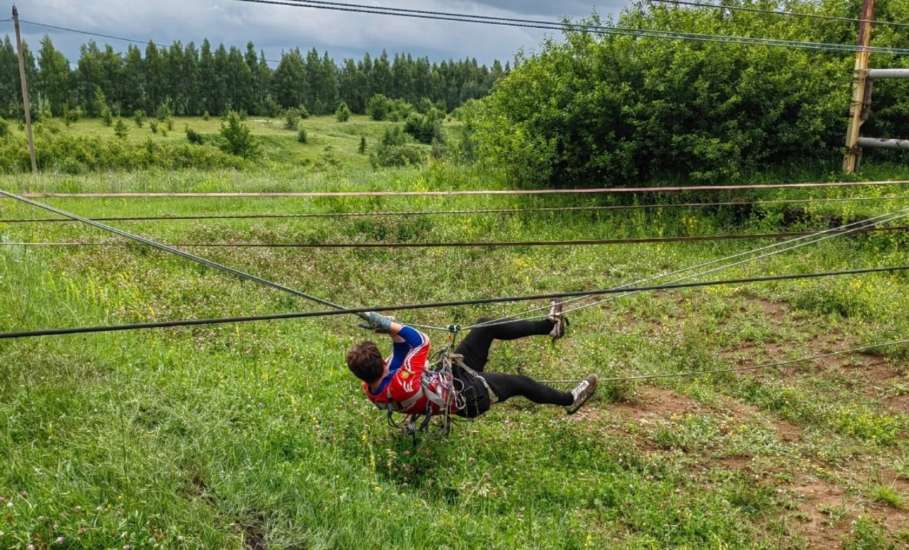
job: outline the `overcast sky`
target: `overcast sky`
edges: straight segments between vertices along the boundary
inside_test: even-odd
[[[293,48],[326,50],[337,58],[380,52],[383,48],[391,52],[405,51],[435,59],[473,57],[485,63],[495,59],[509,60],[521,48],[531,53],[547,34],[542,31],[463,23],[431,21],[365,14],[356,14],[272,5],[252,4],[231,0],[17,0],[21,19],[138,39],[169,43],[175,40],[200,42],[205,36],[215,43],[243,46],[250,39],[271,58],[279,57],[281,51]],[[616,13],[630,0],[570,0],[566,1],[478,0],[465,1],[419,0],[341,0],[354,3],[512,17],[553,19],[588,16],[595,11],[604,16]],[[56,45],[71,59],[78,57],[78,46],[89,37],[43,29],[24,24],[23,31],[29,44],[36,44],[45,33],[50,34]],[[0,0],[3,10],[0,19],[9,17],[13,1]],[[118,48],[125,48],[124,42],[106,41]]]

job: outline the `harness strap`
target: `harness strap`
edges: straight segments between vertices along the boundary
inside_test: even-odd
[[[452,354],[451,356],[455,364],[461,368],[466,372],[475,378],[481,381],[487,392],[490,400],[490,404],[498,403],[499,399],[485,378],[479,373],[464,363],[462,355],[456,354]]]

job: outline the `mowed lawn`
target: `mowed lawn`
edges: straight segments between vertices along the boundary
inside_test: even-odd
[[[489,369],[569,382],[594,371],[605,379],[596,398],[576,416],[515,399],[474,422],[457,422],[450,437],[428,436],[415,446],[366,401],[342,361],[348,345],[373,336],[340,317],[0,341],[0,548],[84,548],[420,548],[903,547],[909,542],[909,345],[902,344],[764,369],[685,376],[679,373],[755,366],[909,338],[909,278],[899,273],[637,294],[611,299],[573,313],[570,336],[553,345],[545,338],[497,344]],[[758,240],[611,246],[397,249],[192,249],[200,254],[345,305],[397,304],[609,287],[774,243]],[[112,241],[110,236],[77,224],[0,223],[0,327],[2,331],[311,310],[322,307],[138,246],[42,247],[9,243]],[[677,208],[374,217],[110,222],[120,227],[170,242],[392,242],[612,238],[814,229],[909,207],[905,191],[890,189],[765,193],[751,198],[816,197],[816,202],[740,208]],[[22,176],[1,176],[2,187],[22,191],[441,189],[503,187],[496,175],[438,162],[424,168],[374,171],[357,151],[361,134],[377,140],[387,123],[308,119],[311,143],[302,146],[280,120],[250,121],[266,148],[264,166],[248,171]],[[449,198],[245,199],[41,199],[84,216],[115,216],[342,212],[604,205],[596,197],[453,197]],[[711,279],[909,264],[902,232],[884,232],[836,238],[709,275]],[[545,304],[532,303],[401,312],[401,320],[438,326],[512,314]],[[178,120],[167,138],[132,127],[129,139],[182,139],[185,122],[202,133],[216,133],[218,121]],[[46,217],[42,212],[3,200],[0,220]],[[329,144],[341,164],[315,166]],[[94,120],[73,127],[83,132],[113,132]],[[861,195],[874,201],[825,201]],[[661,378],[613,380],[641,375],[673,375]],[[446,334],[430,333],[440,348]]]

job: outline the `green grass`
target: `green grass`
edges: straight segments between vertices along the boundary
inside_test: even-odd
[[[576,417],[514,399],[476,422],[458,422],[450,439],[428,438],[415,448],[365,399],[342,363],[347,346],[367,336],[350,319],[328,318],[0,342],[0,547],[50,546],[60,536],[69,548],[242,548],[262,539],[273,548],[416,547],[420,548],[789,547],[821,543],[811,517],[825,518],[824,534],[856,548],[898,546],[906,541],[905,483],[882,485],[881,478],[908,476],[907,347],[766,371],[605,383],[598,397]],[[673,373],[777,361],[905,336],[909,327],[909,279],[902,275],[880,275],[627,296],[573,314],[571,335],[553,347],[545,338],[497,344],[489,369],[552,379]],[[617,247],[391,250],[218,249],[203,251],[209,257],[346,305],[412,302],[604,287],[743,251],[762,242],[718,242]],[[301,310],[317,307],[131,244],[124,247],[64,249],[0,247],[0,331]],[[167,241],[392,241],[624,237],[825,227],[831,219],[866,216],[905,206],[908,195],[898,189],[799,192],[796,196],[898,195],[880,202],[808,204],[807,215],[792,221],[771,205],[754,211],[665,209],[499,216],[132,222],[117,225]],[[0,187],[24,191],[437,189],[506,187],[494,173],[442,163],[401,170],[373,171],[356,151],[361,133],[377,137],[383,125],[356,118],[345,125],[324,117],[304,121],[312,143],[302,146],[280,120],[248,123],[266,142],[266,164],[250,171],[16,176],[0,176]],[[86,216],[314,212],[605,204],[594,197],[494,197],[330,199],[52,199],[47,201]],[[713,276],[717,278],[907,263],[904,235],[882,233],[829,241]],[[102,240],[109,237],[75,224],[0,224],[2,241]],[[399,316],[408,321],[438,325],[521,312],[527,303],[421,311]],[[2,201],[0,218],[43,216],[27,207]],[[315,166],[325,144],[333,146],[342,165],[328,170]],[[69,131],[113,132],[94,121],[82,121]],[[202,133],[216,132],[218,122],[193,119],[189,124]],[[180,118],[168,138],[184,140]],[[132,126],[129,139],[152,136]]]

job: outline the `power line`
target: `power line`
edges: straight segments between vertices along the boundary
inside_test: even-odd
[[[248,242],[196,242],[174,243],[170,245],[186,248],[253,248],[276,249],[387,249],[416,248],[480,248],[590,246],[674,243],[774,239],[785,239],[799,236],[814,235],[816,231],[789,232],[748,234],[729,234],[608,239],[546,240],[512,241],[390,242],[302,242],[280,243]],[[128,243],[112,241],[91,242],[79,241],[57,242],[0,242],[0,246],[53,247],[100,247],[123,246]],[[894,226],[890,227],[870,227],[857,230],[853,233],[880,232],[892,232],[909,230],[909,226]]]
[[[169,221],[279,219],[324,219],[370,217],[400,217],[462,215],[467,216],[493,214],[516,215],[532,213],[585,212],[674,208],[703,208],[720,206],[749,207],[776,204],[791,204],[899,200],[909,198],[889,195],[874,197],[848,197],[792,199],[773,199],[754,201],[730,201],[683,203],[665,203],[589,206],[543,207],[473,209],[377,211],[338,212],[225,214],[197,215],[135,216],[101,217],[91,217],[96,221],[118,221],[123,222],[146,221],[165,222]],[[73,220],[56,218],[9,218],[0,219],[0,223],[19,224],[44,223],[77,223]]]
[[[109,40],[113,40],[137,44],[146,45],[150,43],[161,49],[169,49],[169,45],[151,40],[142,40],[126,37],[96,32],[64,26],[55,25],[28,20],[20,19],[20,23],[43,28],[101,38]],[[280,60],[268,59],[264,60],[269,63],[280,63]]]
[[[909,180],[879,180],[877,181],[781,183],[764,184],[672,186],[652,187],[607,187],[555,189],[502,189],[429,191],[367,191],[259,192],[79,192],[75,193],[61,192],[28,192],[21,196],[32,198],[309,198],[364,197],[408,197],[530,195],[599,194],[672,193],[751,190],[836,188],[886,186],[890,185],[909,186]]]
[[[657,30],[589,24],[513,18],[504,18],[428,10],[413,10],[337,2],[318,2],[307,0],[236,0],[247,3],[286,6],[293,7],[435,20],[483,24],[510,27],[563,31],[565,30],[586,32],[599,35],[623,35],[641,38],[657,38],[709,42],[731,43],[745,45],[758,45],[841,52],[867,51],[897,55],[909,54],[909,49],[899,48],[864,47],[850,44],[813,42],[745,36],[730,36]]]
[[[614,294],[629,292],[642,292],[761,283],[791,280],[801,280],[880,273],[891,273],[909,271],[909,265],[872,268],[866,268],[798,274],[792,274],[658,285],[627,288],[614,288],[595,290],[538,294],[412,304],[390,305],[362,308],[337,309],[318,311],[206,319],[196,319],[100,326],[75,327],[0,333],[0,339],[7,339],[59,335],[112,332],[156,328],[167,328],[304,318],[327,317],[354,314],[361,314],[372,311],[402,311],[443,308],[460,306],[543,300],[547,299]]]
[[[909,26],[909,23],[891,21],[874,19],[868,20],[856,18],[799,12],[770,10],[745,6],[737,6],[716,4],[683,0],[646,0],[651,3],[655,3],[683,5],[695,7],[714,8],[712,9],[757,13],[796,17],[843,22],[858,23],[868,21],[876,25],[882,25],[904,27]]]

